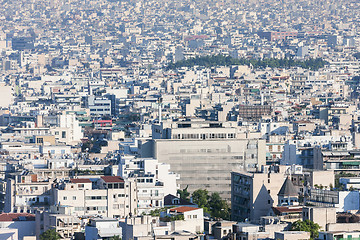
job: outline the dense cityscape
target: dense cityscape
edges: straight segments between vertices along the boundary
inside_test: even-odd
[[[360,2],[356,0],[331,0],[307,1],[281,0],[220,1],[208,0],[147,0],[0,0],[0,240],[145,240],[156,239],[179,240],[249,240],[360,239]]]

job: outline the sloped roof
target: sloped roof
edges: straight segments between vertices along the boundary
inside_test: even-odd
[[[34,214],[24,213],[4,213],[0,214],[0,222],[23,221],[35,221],[35,216]]]
[[[303,208],[302,206],[293,207],[285,206],[280,206],[278,207],[272,207],[273,210],[276,215],[282,215],[284,213],[301,213]]]
[[[278,196],[293,196],[297,197],[298,196],[298,192],[291,181],[289,177],[287,177],[284,182],[278,194]]]
[[[118,176],[102,176],[101,179],[102,179],[107,183],[119,183],[124,182],[123,178],[122,178]]]
[[[184,206],[180,206],[182,207],[178,207],[170,209],[170,212],[175,212],[182,213],[195,210],[200,209],[198,208]]]
[[[87,178],[82,178],[84,179],[70,179],[70,182],[73,183],[91,183],[91,180]]]
[[[175,196],[171,194],[169,194],[164,197],[164,205],[169,206],[177,206],[186,205],[188,206],[193,205],[194,207],[198,205],[195,204],[190,202]],[[174,204],[173,201],[175,199],[179,200],[178,204]]]

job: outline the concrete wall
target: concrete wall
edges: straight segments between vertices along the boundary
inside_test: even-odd
[[[317,171],[311,172],[312,180],[312,181],[311,185],[314,186],[315,184],[325,186],[327,186],[329,190],[330,183],[333,186],[335,186],[335,176],[334,171],[330,170],[326,170],[328,171]]]
[[[181,188],[189,187],[189,191],[206,188],[210,192],[219,192],[222,198],[230,199],[231,177],[230,172],[240,170],[247,169],[255,166],[258,162],[265,163],[265,144],[261,145],[258,152],[257,140],[254,140],[253,149],[248,149],[250,144],[249,140],[229,139],[223,140],[154,140],[154,157],[160,161],[171,165],[170,170],[181,175],[179,182]]]
[[[11,222],[0,222],[0,229],[8,228],[11,229],[17,229],[19,239],[21,239],[25,236],[35,236],[35,221],[13,221]],[[1,236],[0,239],[2,239]]]
[[[0,229],[0,239],[3,240],[19,240],[18,236],[18,232],[17,229]]]
[[[323,230],[327,230],[326,225],[330,223],[336,223],[336,208],[324,207],[304,207],[303,210],[303,220],[310,220],[320,225],[322,231]]]
[[[327,227],[327,231],[358,231],[360,228],[360,223],[329,223]]]
[[[335,207],[337,207],[337,212],[345,212],[351,210],[359,210],[360,206],[359,199],[359,192],[357,191],[343,191],[339,192],[339,204],[336,204]]]

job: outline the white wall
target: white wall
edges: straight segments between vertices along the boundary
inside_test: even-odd
[[[359,210],[359,191],[342,191],[340,192],[339,193],[339,204],[336,204],[335,207],[337,207],[337,212],[345,212],[351,210]]]
[[[33,221],[18,221],[4,222],[0,222],[0,231],[3,229],[8,228],[12,230],[14,229],[17,230],[18,234],[17,232],[18,238],[15,239],[21,239],[25,236],[35,236],[35,220]],[[4,239],[2,238],[1,237],[1,231],[0,233],[0,239]]]

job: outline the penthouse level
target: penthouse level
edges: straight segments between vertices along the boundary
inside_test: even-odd
[[[196,120],[194,121],[182,121],[176,122],[174,121],[162,122],[158,124],[154,124],[152,127],[152,135],[153,139],[200,139],[204,140],[211,139],[237,139],[237,128],[235,124],[230,122],[222,122],[202,121]]]

